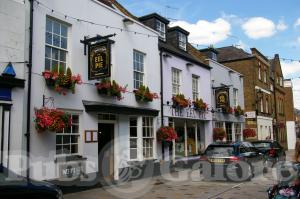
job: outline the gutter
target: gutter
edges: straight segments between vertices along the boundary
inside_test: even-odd
[[[27,114],[26,129],[26,133],[25,135],[27,140],[26,144],[26,148],[27,162],[26,161],[27,167],[26,173],[27,181],[31,180],[30,179],[30,125],[31,101],[31,94],[32,74],[32,54],[33,46],[32,48],[33,40],[33,8],[34,0],[29,0],[30,6],[30,15],[29,40],[29,63],[27,64],[28,70],[28,87],[27,106]]]

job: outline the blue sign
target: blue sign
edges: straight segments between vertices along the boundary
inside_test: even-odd
[[[0,100],[9,101],[11,101],[11,88],[1,88],[0,86]]]

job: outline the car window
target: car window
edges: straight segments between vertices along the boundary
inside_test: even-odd
[[[205,155],[209,156],[224,157],[230,156],[234,155],[234,147],[232,146],[209,146],[206,150]]]
[[[239,150],[241,154],[244,153],[250,152],[250,148],[247,147],[243,145],[241,145],[239,149]]]
[[[259,148],[264,148],[268,149],[271,148],[271,143],[264,142],[260,142],[258,143],[253,143],[254,147]]]

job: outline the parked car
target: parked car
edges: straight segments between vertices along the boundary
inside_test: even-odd
[[[204,178],[220,180],[225,179],[229,179],[234,181],[238,181],[249,180],[253,177],[255,173],[263,172],[264,166],[263,155],[257,151],[251,143],[247,142],[237,142],[235,143],[214,143],[209,145],[202,156],[200,158],[200,174],[202,174]]]
[[[9,172],[0,173],[0,198],[3,199],[9,198],[18,199],[62,199],[63,197],[62,191],[56,186],[50,183],[46,182],[31,180],[32,179],[27,180],[26,178],[16,175],[10,172],[9,176],[7,173]]]
[[[286,154],[284,148],[277,142],[279,141],[269,140],[264,140],[262,141],[253,141],[252,143],[257,150],[263,154],[264,154],[264,158],[268,167],[272,167],[279,161],[285,161],[286,159]]]

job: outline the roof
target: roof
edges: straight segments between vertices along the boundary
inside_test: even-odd
[[[170,21],[160,15],[156,13],[153,13],[140,17],[139,18],[140,21],[144,21],[152,18],[160,19],[159,20],[166,24],[169,24],[170,22]]]
[[[201,61],[200,56],[202,55],[199,55],[199,57],[194,53],[192,53],[193,47],[189,44],[188,43],[187,52],[177,48],[172,45],[165,42],[160,41],[159,44],[160,51],[161,50],[166,51],[174,55],[184,59],[200,66],[210,70],[211,68],[211,67]]]
[[[168,28],[168,32],[175,31],[173,30],[179,31],[187,35],[191,34],[190,33],[182,28],[178,26],[176,26]]]
[[[237,48],[233,46],[229,46],[220,48],[215,49],[218,51],[218,62],[225,62],[238,60],[249,59],[254,57],[253,55],[248,53],[241,49]]]

